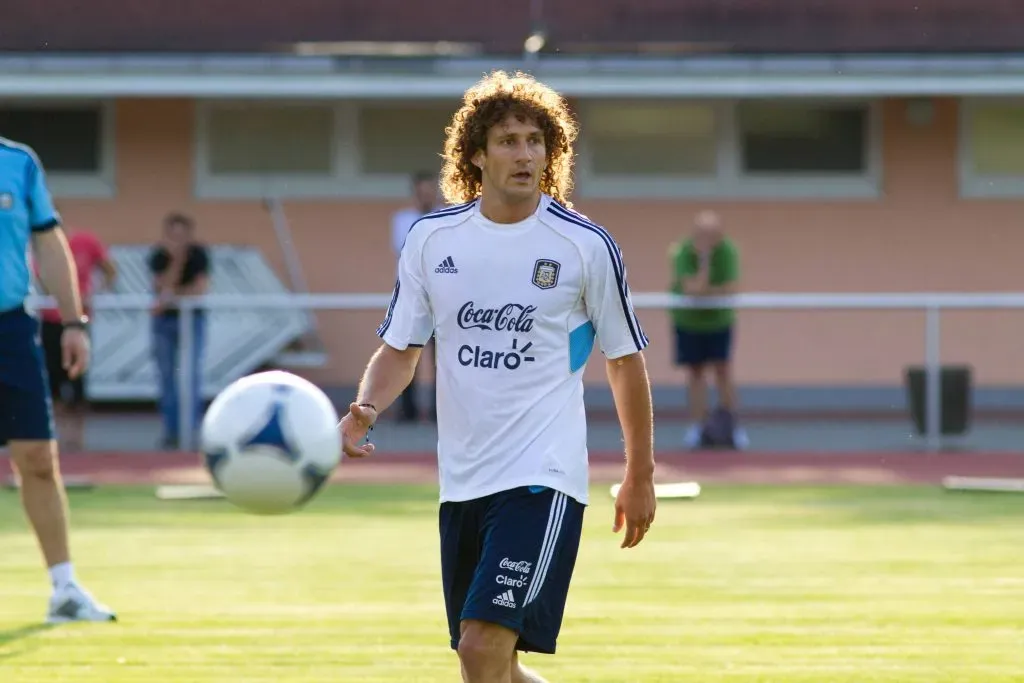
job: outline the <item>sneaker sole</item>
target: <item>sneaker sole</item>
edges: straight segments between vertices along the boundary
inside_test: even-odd
[[[51,624],[59,624],[83,622],[84,623],[102,623],[117,622],[117,616],[112,614],[99,618],[75,618],[56,615],[47,616],[46,623]]]

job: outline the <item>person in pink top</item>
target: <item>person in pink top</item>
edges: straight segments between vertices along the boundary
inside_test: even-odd
[[[41,335],[50,389],[56,405],[64,408],[61,412],[68,430],[69,444],[81,448],[82,433],[84,428],[82,410],[85,406],[84,375],[71,379],[63,366],[61,343],[63,328],[59,311],[55,308],[40,309]],[[117,277],[116,267],[104,243],[93,233],[87,230],[66,227],[69,245],[77,270],[79,290],[86,315],[92,316],[91,301],[97,274],[101,274],[105,289],[111,289]]]

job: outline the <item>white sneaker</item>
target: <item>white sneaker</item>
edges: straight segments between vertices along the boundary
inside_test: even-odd
[[[699,446],[701,442],[702,430],[700,425],[691,425],[685,435],[683,444],[685,448],[693,449]]]
[[[736,427],[733,436],[733,440],[735,445],[738,450],[746,450],[750,444],[750,440],[745,429],[741,427]]]
[[[86,590],[74,583],[69,583],[55,590],[50,599],[47,619],[47,623],[64,623],[77,621],[98,622],[111,622],[117,620],[116,614],[108,607],[96,601]]]

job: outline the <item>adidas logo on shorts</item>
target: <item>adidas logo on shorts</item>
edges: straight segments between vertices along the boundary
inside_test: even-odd
[[[513,594],[511,590],[508,590],[491,600],[493,604],[510,608],[516,608]]]
[[[449,256],[439,264],[434,270],[435,273],[442,274],[456,274],[458,271],[451,256]]]

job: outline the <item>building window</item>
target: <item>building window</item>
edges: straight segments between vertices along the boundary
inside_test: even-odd
[[[287,176],[293,174],[329,176],[332,172],[334,160],[333,145],[334,114],[329,106],[236,106],[213,107],[208,113],[206,133],[208,170],[211,175]]]
[[[872,199],[880,195],[881,159],[878,106],[867,102],[805,102],[649,100],[605,102],[584,100],[580,104],[581,150],[577,176],[580,195],[616,198],[676,198],[697,197],[785,199],[859,198]]]
[[[113,195],[113,131],[111,106],[102,104],[77,104],[39,105],[32,103],[11,103],[0,107],[0,135],[15,142],[27,145],[33,149],[45,170],[51,191],[56,196],[102,197]]]
[[[370,175],[400,175],[405,183],[410,174],[421,170],[439,172],[445,137],[445,128],[451,124],[454,109],[437,106],[422,105],[400,106],[375,104],[361,107],[358,112],[358,141],[360,153],[360,171]]]
[[[15,108],[0,110],[0,130],[6,138],[28,145],[34,149],[48,173],[98,173],[101,167],[102,126],[101,113],[98,108],[73,108],[59,109]]]
[[[960,191],[963,196],[980,198],[1015,197],[1024,196],[1024,101],[1009,99],[982,99],[961,101],[960,120]]]
[[[214,199],[251,198],[405,198],[409,194],[409,176],[418,170],[439,171],[446,129],[457,104],[431,101],[390,101],[383,102],[355,101],[247,102],[236,101],[202,102],[197,105],[195,193],[198,197]]]
[[[717,168],[717,135],[715,111],[709,106],[659,102],[645,102],[637,104],[610,103],[592,107],[582,123],[587,137],[591,170],[595,176],[714,176]]]
[[[862,174],[867,170],[868,128],[868,110],[866,106],[818,106],[754,103],[741,103],[737,109],[737,122],[740,139],[742,173],[754,175]]]
[[[974,110],[970,126],[972,146],[971,171],[980,176],[1009,177],[1024,177],[1024,105],[985,105]]]

